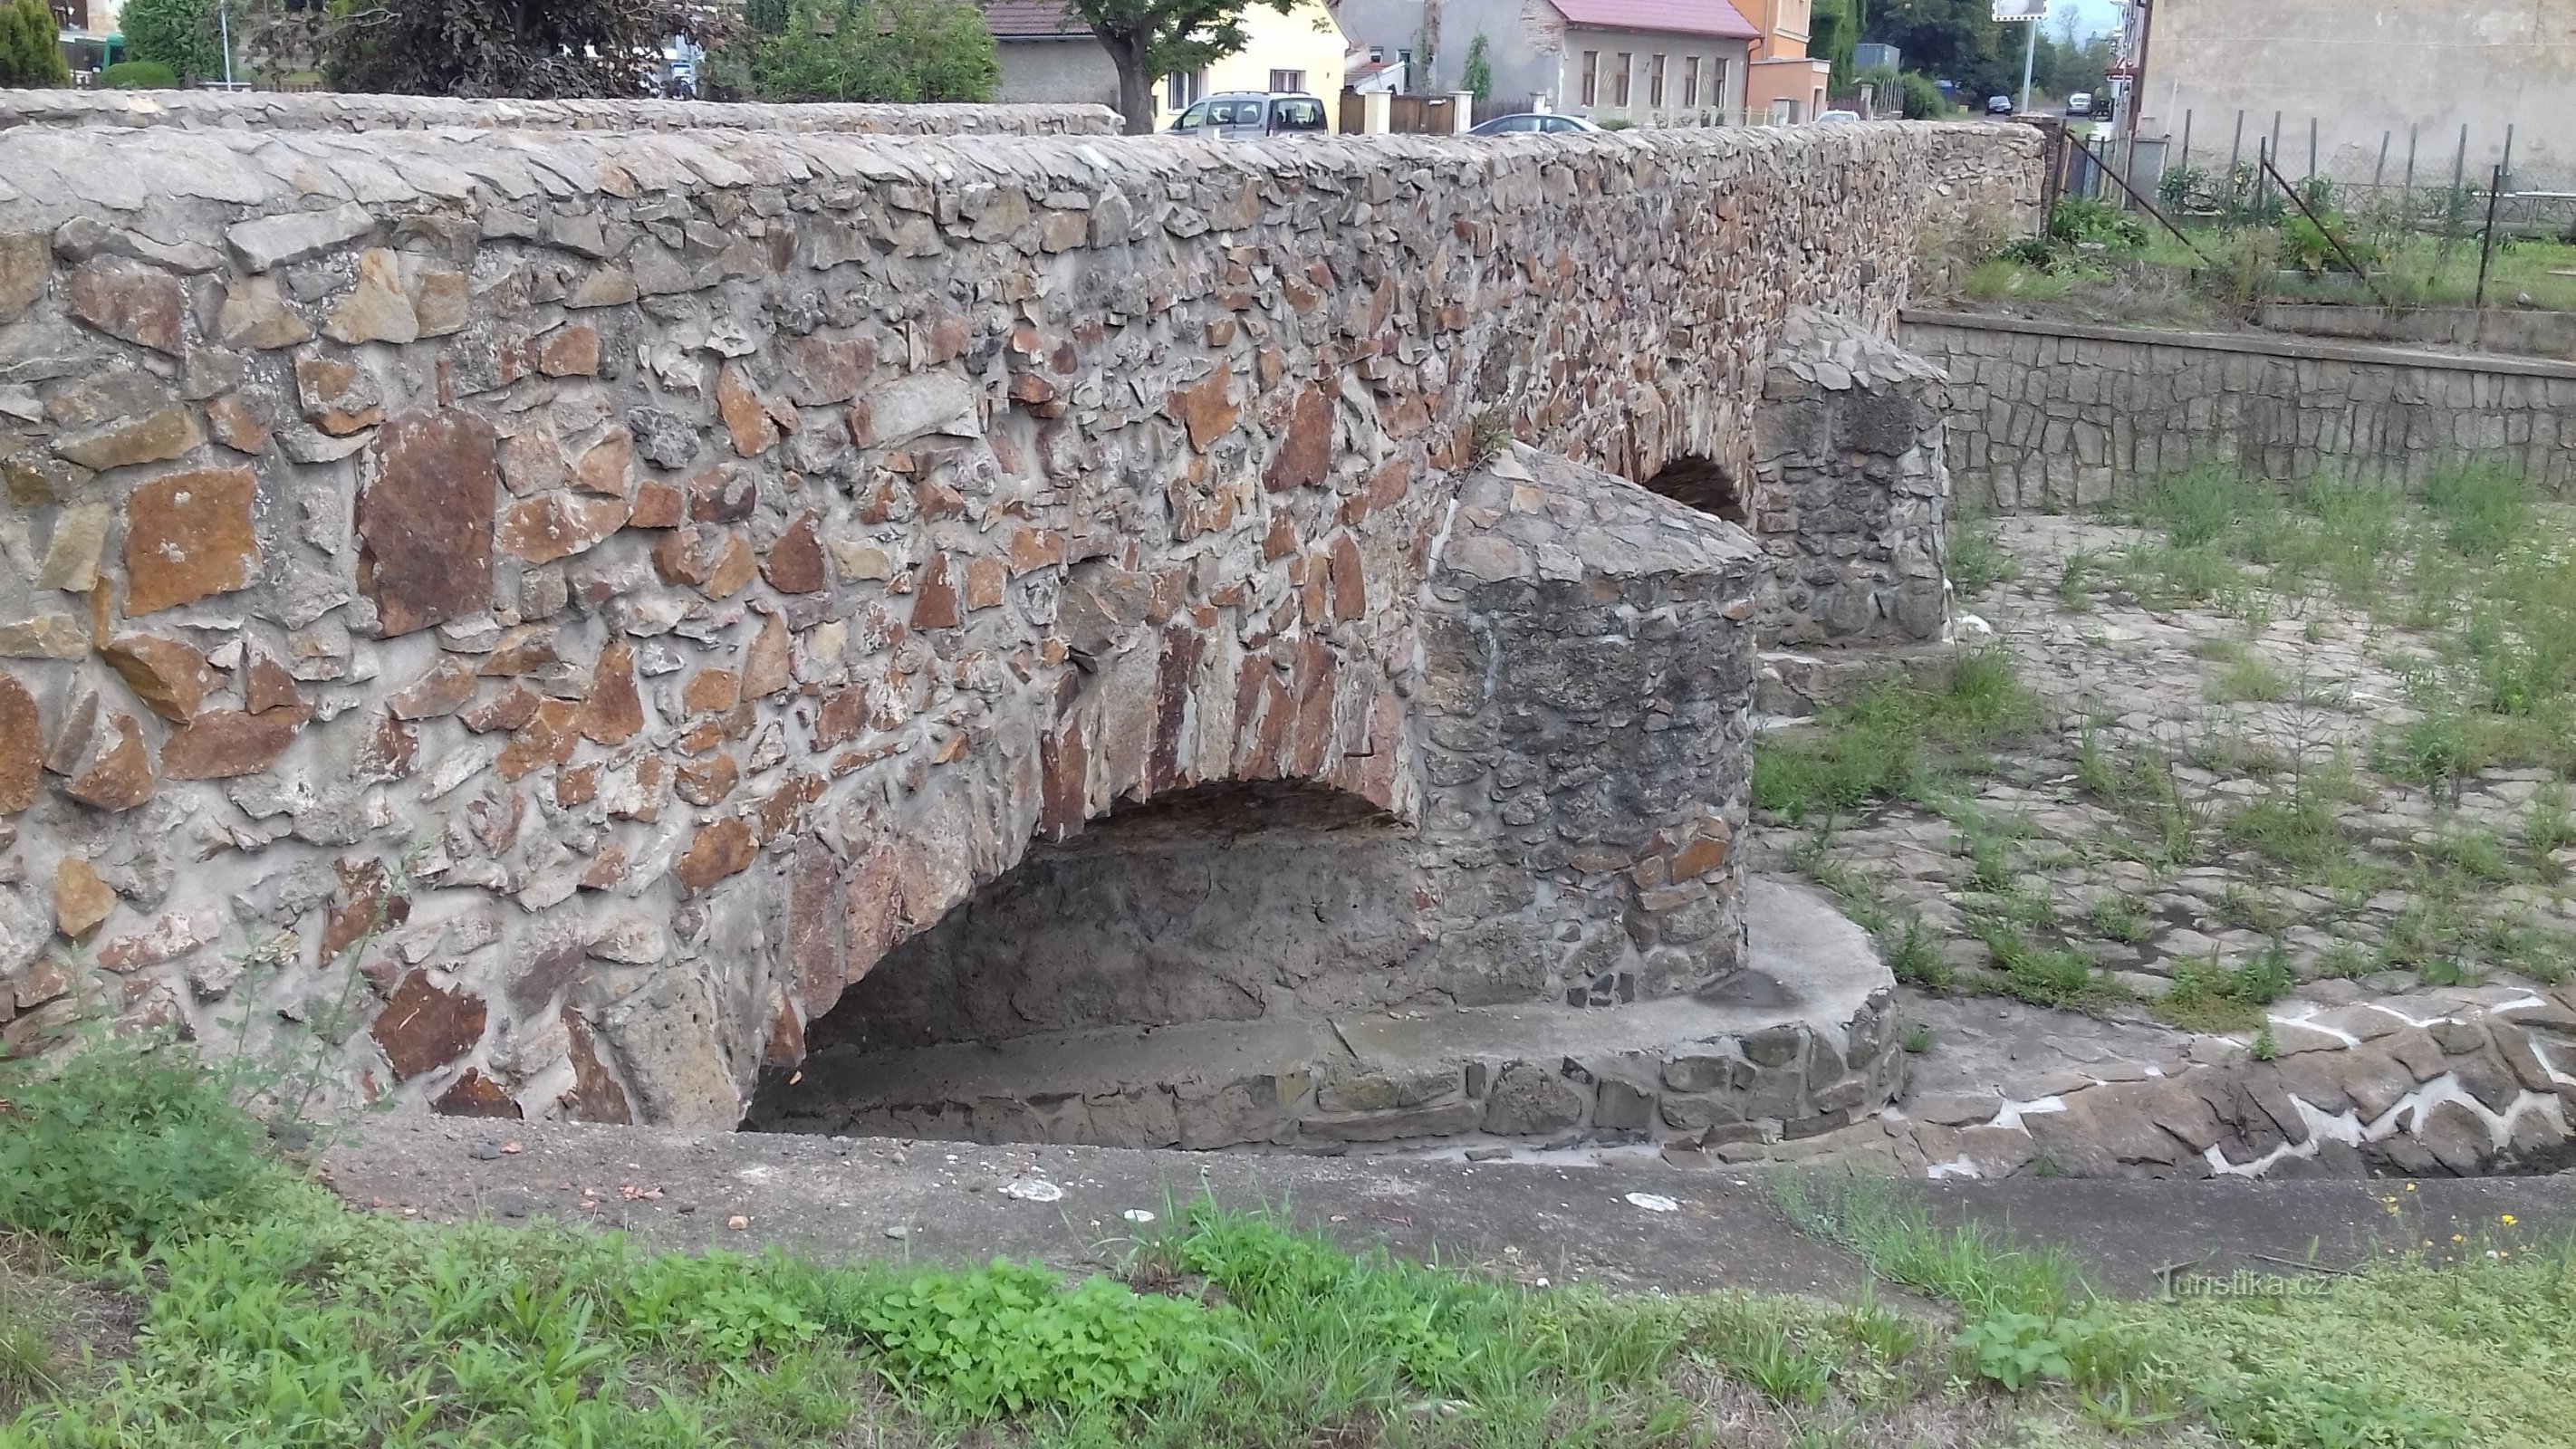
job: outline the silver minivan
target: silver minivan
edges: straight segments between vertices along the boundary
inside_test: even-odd
[[[1190,105],[1168,126],[1170,132],[1233,139],[1254,139],[1277,135],[1330,133],[1324,102],[1311,94],[1239,92],[1214,94]]]

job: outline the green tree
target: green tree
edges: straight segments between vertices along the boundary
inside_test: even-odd
[[[1854,54],[1860,33],[1862,0],[1815,0],[1811,8],[1808,54],[1831,62],[1833,83],[1837,88],[1849,85],[1853,81]]]
[[[762,36],[775,36],[784,33],[788,28],[792,18],[791,0],[745,0],[744,9],[745,22],[751,30]]]
[[[777,100],[912,103],[990,100],[1000,80],[996,44],[977,7],[959,0],[814,0],[801,6],[781,33],[760,37],[751,56],[754,89],[764,98]]]
[[[1193,72],[1244,49],[1249,42],[1241,21],[1249,4],[1261,4],[1283,15],[1294,9],[1297,0],[1071,0],[1072,9],[1089,25],[1111,59],[1119,81],[1119,107],[1129,134],[1149,134],[1154,128],[1153,86],[1158,77],[1177,72]]]
[[[666,38],[679,34],[713,46],[730,38],[713,8],[681,0],[376,0],[350,4],[326,40],[326,75],[336,89],[385,93],[549,99],[634,96],[649,93]],[[129,0],[127,34],[135,6],[144,0]]]
[[[44,88],[68,85],[69,71],[61,51],[56,24],[48,6],[41,0],[10,0],[0,11],[0,83],[14,87]]]
[[[1488,54],[1488,39],[1484,33],[1479,32],[1471,39],[1462,74],[1462,85],[1479,101],[1490,99],[1493,83],[1492,69]]]
[[[125,60],[160,63],[184,80],[222,78],[225,60],[215,34],[213,0],[128,0],[120,13],[119,25],[125,40]]]

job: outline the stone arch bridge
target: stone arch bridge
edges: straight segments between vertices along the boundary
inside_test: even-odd
[[[765,1067],[791,1071],[845,993],[870,1004],[835,1037],[912,1046],[1068,1026],[1265,1019],[1300,1010],[1656,1001],[1721,987],[1743,966],[1744,719],[1754,635],[1918,638],[1940,631],[1937,465],[1903,396],[1894,433],[1834,399],[1909,374],[1884,344],[1923,235],[2028,210],[2036,150],[2019,128],[1890,125],[1626,134],[1572,142],[1363,141],[1239,147],[1105,136],[1095,111],[971,107],[902,124],[1012,134],[895,137],[827,108],[486,109],[362,98],[181,98],[147,109],[0,97],[0,559],[0,1038],[31,1052],[91,1015],[200,1033],[319,1031],[347,1090],[461,1113],[733,1125]],[[1900,528],[1881,475],[1854,506],[1835,469],[1862,456],[1900,460]],[[1756,534],[1630,485],[1673,468],[1674,493],[1745,519]]]

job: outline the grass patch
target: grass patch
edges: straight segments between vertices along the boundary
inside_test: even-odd
[[[1945,686],[1932,689],[1904,682],[1886,683],[1851,705],[1822,715],[1811,732],[1772,732],[1755,741],[1753,788],[1754,806],[1798,823],[1825,819],[1883,797],[1922,800],[1941,791],[1947,778],[1973,751],[2024,735],[2040,725],[2038,698],[2019,682],[2004,651],[1992,649],[1960,655]]]
[[[2018,564],[2001,543],[1999,530],[1994,521],[1977,512],[1963,509],[1952,514],[1946,531],[1947,573],[1960,598],[1973,598],[2018,574]]]

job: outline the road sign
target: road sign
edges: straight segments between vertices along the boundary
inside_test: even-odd
[[[1993,0],[1992,19],[1997,22],[2035,22],[2045,21],[2051,0]]]

